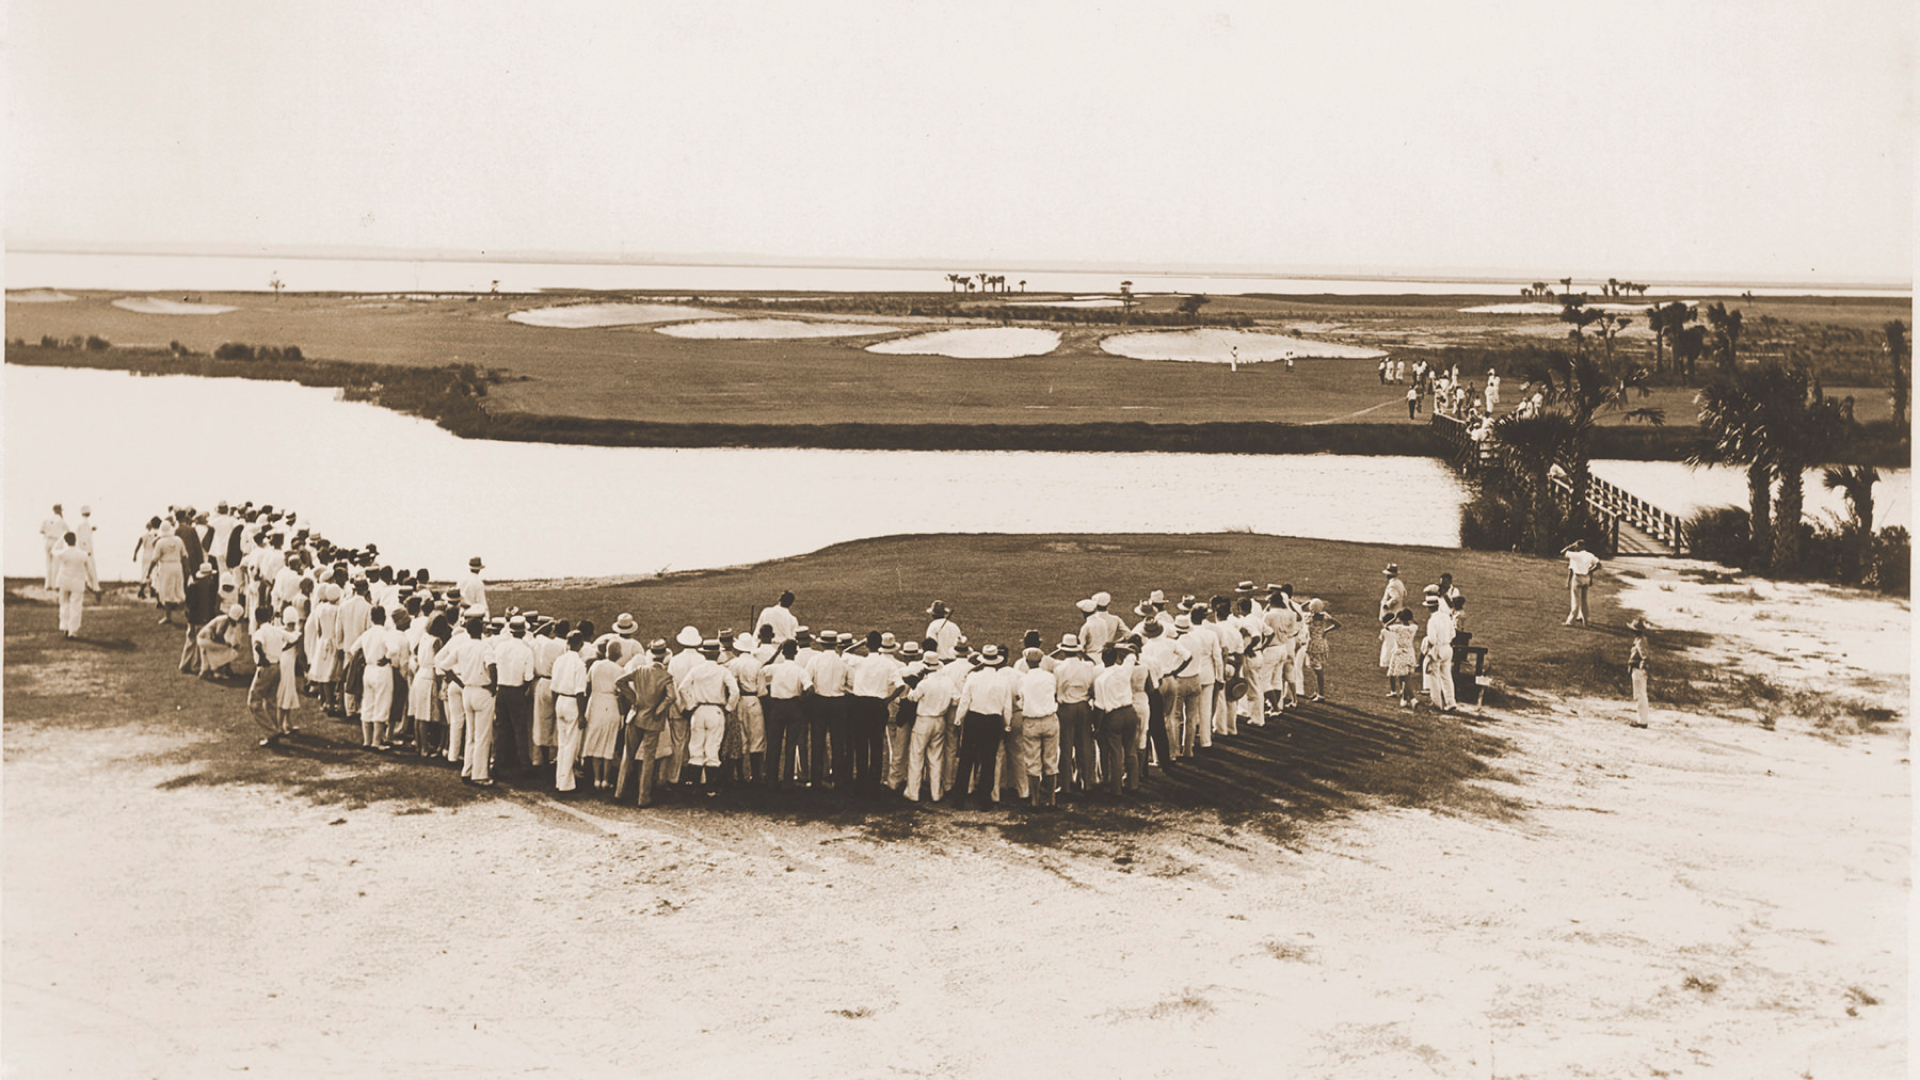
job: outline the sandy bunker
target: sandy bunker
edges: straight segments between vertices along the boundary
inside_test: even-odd
[[[722,314],[688,306],[660,304],[606,303],[567,305],[516,311],[507,315],[508,320],[532,326],[571,329],[636,325],[694,319],[726,318]]]
[[[1102,340],[1101,348],[1110,354],[1137,359],[1214,363],[1255,363],[1307,358],[1377,359],[1387,354],[1377,349],[1323,342],[1277,334],[1250,331],[1204,328],[1184,331],[1149,331],[1113,335]]]
[[[111,301],[114,307],[137,313],[160,315],[216,315],[238,310],[237,306],[172,300],[150,297],[124,297]]]
[[[1060,343],[1060,332],[1033,328],[1001,327],[946,330],[914,335],[870,345],[867,351],[892,355],[936,355],[969,359],[1010,358],[1044,355],[1054,350]]]
[[[6,300],[11,303],[41,303],[62,302],[76,300],[74,296],[56,290],[41,288],[7,291]]]
[[[717,340],[755,340],[858,336],[899,332],[900,327],[859,323],[817,322],[793,319],[728,319],[679,323],[657,327],[655,332],[672,337]]]

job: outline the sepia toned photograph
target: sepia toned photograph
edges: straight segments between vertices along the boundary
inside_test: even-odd
[[[0,677],[0,1071],[9,1077],[1184,1077],[1873,1079],[1907,1077],[1913,856],[1911,542],[1915,15],[1911,4],[1110,3],[443,3],[13,0],[5,21],[4,677]]]

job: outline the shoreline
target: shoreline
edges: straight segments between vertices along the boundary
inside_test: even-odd
[[[489,410],[486,398],[494,374],[469,364],[428,367],[332,360],[225,360],[203,355],[177,356],[165,350],[116,347],[82,350],[11,344],[6,349],[7,364],[119,371],[140,375],[262,379],[340,390],[347,400],[366,401],[399,413],[427,419],[460,438],[612,447],[971,451],[1134,452],[1445,457],[1448,449],[1427,423],[1289,423],[1276,421],[1033,423],[680,423]],[[1594,431],[1593,456],[1620,460],[1677,461],[1685,459],[1698,430],[1692,424],[1650,427],[1606,426]],[[1863,435],[1837,463],[1909,468],[1912,451],[1888,425],[1864,425]]]

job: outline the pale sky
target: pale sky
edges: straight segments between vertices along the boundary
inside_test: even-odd
[[[6,239],[13,248],[114,245],[400,248],[964,260],[970,265],[1047,265],[1069,260],[1318,270],[1551,272],[1648,277],[1725,274],[1815,281],[1912,280],[1914,19],[1910,0],[1827,3],[1124,3],[506,3],[10,0],[7,17]]]

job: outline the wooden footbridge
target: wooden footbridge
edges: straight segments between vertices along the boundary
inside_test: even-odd
[[[1612,483],[1589,474],[1586,507],[1607,533],[1609,555],[1673,556],[1687,551],[1682,519],[1672,513],[1650,503]],[[1448,414],[1434,413],[1431,420],[1432,428],[1446,446],[1449,462],[1465,475],[1498,469],[1520,477],[1503,446],[1491,439],[1475,440],[1468,433],[1465,423]],[[1558,469],[1548,477],[1563,508],[1571,503],[1573,495],[1571,482]]]

